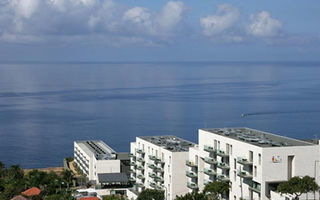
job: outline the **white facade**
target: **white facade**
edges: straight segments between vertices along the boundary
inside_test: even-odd
[[[207,182],[216,180],[229,182],[231,186],[230,191],[224,198],[232,200],[239,200],[240,198],[254,200],[265,200],[270,199],[271,195],[278,196],[273,192],[278,184],[294,176],[303,176],[308,175],[313,177],[315,172],[315,164],[319,157],[319,145],[280,136],[264,132],[246,128],[228,128],[224,129],[213,129],[199,130],[199,145],[189,149],[188,173],[187,174],[189,191],[198,190],[202,190]],[[313,198],[313,194],[309,194],[309,198]],[[279,194],[279,199],[285,198]],[[316,171],[320,171],[317,166]]]
[[[166,199],[170,200],[174,199],[178,195],[183,195],[189,191],[185,184],[187,181],[186,173],[187,167],[185,163],[188,157],[188,148],[195,145],[192,143],[173,136],[146,136],[144,137],[137,137],[136,142],[132,142],[130,151],[131,153],[131,179],[136,180],[135,186],[139,193],[145,188],[164,190],[165,192]]]
[[[120,160],[117,160],[115,152],[107,145],[101,141],[74,141],[74,153],[75,163],[79,166],[83,173],[87,175],[87,177],[90,181],[94,181],[98,184],[98,174],[103,173],[120,173],[121,167]]]

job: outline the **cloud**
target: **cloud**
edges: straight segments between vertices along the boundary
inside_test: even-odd
[[[270,13],[266,11],[262,11],[262,12],[255,14],[253,14],[250,16],[251,24],[249,24],[247,29],[249,34],[250,34],[257,37],[273,37],[278,36],[281,32],[283,25],[280,21],[271,17]]]
[[[183,17],[184,12],[186,9],[185,5],[181,2],[175,2],[169,1],[159,12],[151,13],[147,8],[139,7],[135,7],[128,10],[123,14],[123,19],[127,24],[130,29],[135,31],[136,33],[140,33],[145,35],[154,36],[161,36],[165,38],[173,35],[180,23]]]
[[[81,41],[81,37],[84,43],[86,39],[92,41],[95,37],[107,43],[116,44],[117,39],[122,44],[126,42],[131,43],[141,42],[143,44],[152,44],[174,38],[178,26],[179,28],[183,17],[185,6],[182,2],[176,1],[168,1],[160,10],[152,12],[146,8],[142,7],[135,7],[131,8],[126,5],[110,0],[11,0],[1,2],[0,13],[0,41],[5,42],[31,43],[38,42],[52,42],[64,40],[71,41]]]
[[[240,14],[239,9],[229,4],[222,4],[220,5],[219,5],[217,10],[213,15],[209,15],[200,19],[200,24],[203,30],[203,33],[207,36],[211,36],[215,35],[220,34],[229,29],[232,28],[239,19]]]

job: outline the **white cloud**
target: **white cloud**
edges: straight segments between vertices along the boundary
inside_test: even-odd
[[[141,7],[135,7],[130,9],[125,12],[123,16],[123,20],[128,23],[129,28],[133,30],[138,33],[142,33],[146,35],[155,36],[161,36],[165,38],[172,35],[176,30],[183,17],[184,12],[186,9],[185,5],[181,1],[174,2],[170,1],[159,11],[161,12],[157,12],[151,13],[148,9]]]
[[[250,23],[247,29],[249,34],[250,34],[257,37],[273,37],[279,35],[283,26],[283,24],[278,20],[271,17],[270,13],[266,11],[263,11],[257,14],[253,14],[250,16],[251,24]]]
[[[234,24],[238,21],[240,14],[239,9],[229,4],[222,4],[220,5],[219,5],[217,10],[213,15],[209,15],[200,19],[200,24],[203,30],[203,33],[208,36],[211,36],[223,33],[225,31],[233,27]]]
[[[177,1],[173,2],[169,1],[164,7],[157,11],[150,11],[146,8],[142,7],[135,7],[131,8],[112,0],[9,0],[1,2],[0,11],[0,35],[1,41],[13,42],[16,41],[20,43],[25,39],[28,43],[38,37],[37,41],[59,41],[59,38],[67,38],[72,41],[73,36],[78,42],[80,37],[92,40],[97,36],[102,41],[109,42],[111,37],[113,45],[118,37],[121,44],[126,42],[131,43],[142,41],[143,44],[152,44],[166,40],[175,36],[175,31],[182,19],[184,11],[184,3]],[[107,38],[102,40],[101,37]]]

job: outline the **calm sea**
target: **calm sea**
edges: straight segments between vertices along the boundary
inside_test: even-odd
[[[314,138],[320,136],[320,63],[297,62],[263,63],[243,63],[23,63],[19,64],[5,63],[0,64],[0,160],[8,165],[18,164],[26,168],[56,166],[61,166],[64,157],[73,155],[73,140],[101,139],[117,151],[129,151],[130,142],[135,140],[135,136],[173,134],[197,143],[197,129],[209,127],[228,127],[245,126],[297,138]],[[247,113],[248,117],[241,117],[241,113]]]

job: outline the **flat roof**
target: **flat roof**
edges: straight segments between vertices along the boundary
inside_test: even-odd
[[[109,160],[116,159],[116,152],[110,147],[101,140],[87,140],[83,141],[75,141],[81,148],[84,151],[89,155],[92,156],[96,156],[94,157],[98,160]]]
[[[191,147],[195,146],[195,144],[191,142],[178,137],[173,135],[165,135],[163,136],[142,136],[138,137],[158,146],[173,152],[180,152],[189,151],[189,147]]]
[[[287,137],[274,134],[262,131],[249,128],[245,127],[237,127],[235,128],[218,128],[200,129],[202,130],[219,135],[237,140],[244,142],[261,147],[274,147],[295,146],[306,146],[315,145],[315,144],[308,142]]]
[[[129,181],[126,173],[98,173],[98,179],[100,183],[128,183]]]

